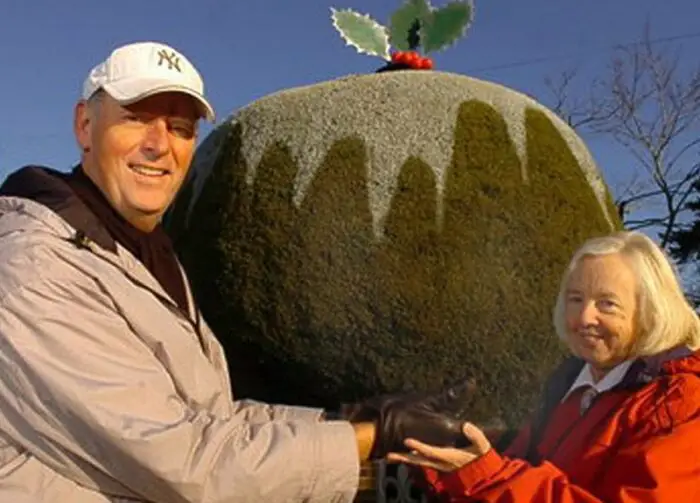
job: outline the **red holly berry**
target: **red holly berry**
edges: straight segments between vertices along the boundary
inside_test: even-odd
[[[410,66],[410,61],[412,57],[410,52],[406,51],[399,51],[397,54],[395,62],[401,64],[409,64]]]
[[[420,57],[415,51],[410,51],[406,52],[404,57],[403,62],[412,67],[414,68],[417,66],[415,66]]]
[[[392,53],[391,58],[392,62],[396,63],[400,62],[403,57],[404,53],[400,51],[395,51],[397,52]]]
[[[425,57],[421,59],[420,66],[421,69],[426,69],[428,70],[433,68],[433,62],[431,58]]]

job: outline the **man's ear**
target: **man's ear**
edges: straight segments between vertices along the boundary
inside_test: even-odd
[[[91,133],[93,116],[92,111],[85,100],[77,102],[74,109],[74,132],[77,143],[83,152],[89,152],[92,145]]]

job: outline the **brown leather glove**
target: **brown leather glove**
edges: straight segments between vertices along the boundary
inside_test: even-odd
[[[385,457],[388,452],[407,452],[404,442],[405,438],[414,438],[432,445],[443,446],[465,447],[469,444],[462,432],[462,425],[466,419],[466,407],[476,388],[473,381],[465,379],[435,394],[421,393],[388,394],[378,396],[356,404],[344,404],[336,417],[353,422],[373,422],[376,427],[375,441],[369,459],[380,459]]]

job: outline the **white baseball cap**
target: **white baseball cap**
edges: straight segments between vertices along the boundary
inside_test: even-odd
[[[112,52],[107,59],[92,69],[84,83],[82,97],[88,100],[98,89],[103,89],[122,105],[127,105],[161,92],[175,91],[187,94],[196,99],[202,114],[208,121],[214,122],[215,116],[213,108],[204,96],[204,83],[199,73],[186,57],[168,45],[154,42],[138,42],[119,47]]]

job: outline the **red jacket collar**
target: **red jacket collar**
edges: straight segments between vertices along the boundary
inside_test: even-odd
[[[669,375],[681,373],[687,373],[700,374],[700,355],[697,351],[693,351],[685,346],[681,346],[652,356],[638,358],[632,365],[621,382],[619,386],[625,388],[632,388],[642,386],[648,383],[662,375]]]

